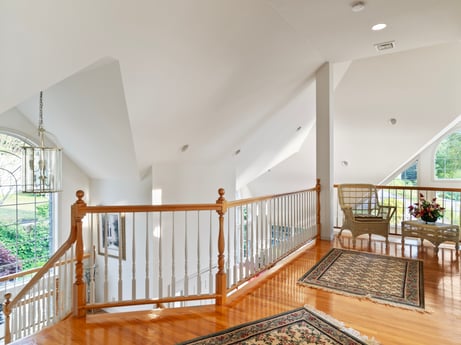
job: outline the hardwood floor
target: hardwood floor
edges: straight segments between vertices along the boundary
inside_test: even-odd
[[[435,256],[433,246],[429,243],[420,248],[415,240],[407,238],[403,253],[399,237],[392,238],[387,253],[393,256],[401,256],[422,259],[424,263],[425,301],[427,313],[394,307],[298,285],[297,280],[325,254],[333,247],[352,248],[351,238],[343,236],[342,240],[321,241],[315,246],[302,250],[293,261],[263,274],[266,276],[263,282],[251,282],[249,286],[234,294],[227,305],[222,307],[210,306],[192,307],[173,310],[160,310],[107,314],[88,315],[85,319],[69,319],[15,344],[92,344],[115,345],[146,344],[172,344],[199,336],[222,330],[229,327],[300,307],[306,304],[326,313],[367,336],[376,338],[381,344],[413,344],[418,345],[431,344],[461,345],[461,290],[460,263],[451,244],[440,245],[439,256]],[[356,249],[386,255],[386,249],[384,242],[377,240],[368,241],[368,237],[358,238]]]

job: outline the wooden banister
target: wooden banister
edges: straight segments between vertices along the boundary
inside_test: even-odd
[[[321,188],[320,179],[317,179],[316,182],[315,191],[316,189],[316,205],[317,203],[316,210],[316,215],[317,235],[317,239],[320,239],[321,235],[321,216],[320,209],[321,211],[320,196]]]
[[[76,240],[76,267],[75,276],[76,274],[73,290],[73,316],[82,317],[86,315],[86,311],[85,307],[86,301],[86,285],[83,276],[83,262],[84,250],[82,226],[82,220],[86,213],[84,210],[86,204],[83,200],[84,192],[80,190],[76,192],[77,200],[73,206],[71,211],[72,223],[72,228],[74,229]]]
[[[224,251],[225,247],[224,232],[224,216],[227,210],[227,202],[224,197],[225,191],[222,187],[218,191],[219,195],[220,195],[216,203],[222,207],[216,212],[219,214],[219,224],[218,247],[218,271],[216,275],[216,293],[218,296],[216,300],[216,305],[221,305],[225,303],[226,299],[227,292],[226,281],[226,274],[224,270]]]

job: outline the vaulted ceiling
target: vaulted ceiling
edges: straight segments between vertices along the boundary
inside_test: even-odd
[[[315,72],[325,62],[333,62],[335,74],[335,178],[336,182],[363,180],[377,183],[401,165],[429,140],[461,114],[461,0],[367,0],[363,11],[353,12],[349,0],[142,0],[128,1],[56,0],[36,1],[0,1],[0,114],[15,108],[36,124],[38,116],[38,92],[45,90],[45,127],[64,148],[66,154],[92,178],[102,179],[144,175],[157,162],[212,162],[230,160],[236,169],[238,186],[251,185],[257,191],[262,185],[277,184],[285,190],[305,186],[315,175]],[[374,44],[395,41],[394,49],[377,51]],[[371,25],[386,22],[385,30],[371,31]],[[389,125],[389,118],[397,118],[397,124]],[[348,161],[347,169],[340,161]]]

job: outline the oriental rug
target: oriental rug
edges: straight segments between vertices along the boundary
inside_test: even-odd
[[[272,344],[295,345],[323,344],[324,345],[351,345],[380,344],[374,340],[361,335],[356,331],[349,328],[345,328],[342,323],[321,312],[306,306],[301,308],[256,321],[244,324],[213,334],[183,342],[177,345],[234,345],[238,344],[249,345],[268,345]]]
[[[306,273],[299,279],[298,283],[309,286],[343,294],[367,298],[373,301],[417,310],[424,311],[424,295],[423,262],[419,260],[381,255],[335,248],[328,253]]]

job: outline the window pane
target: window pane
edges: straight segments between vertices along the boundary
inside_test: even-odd
[[[44,264],[50,256],[53,230],[52,225],[51,202],[52,194],[26,194],[21,191],[21,170],[23,148],[27,143],[22,140],[10,135],[0,133],[0,276],[31,268],[38,267]]]
[[[442,140],[437,149],[435,156],[435,177],[438,179],[461,179],[461,159],[459,155],[459,152],[461,148],[461,132],[455,132],[446,137],[444,140]]]

